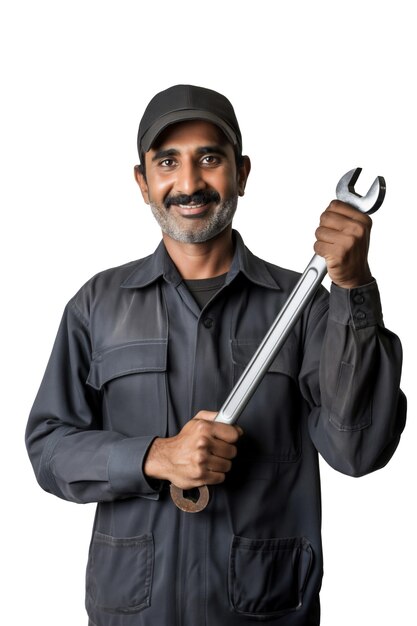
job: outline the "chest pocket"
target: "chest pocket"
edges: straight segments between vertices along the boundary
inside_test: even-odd
[[[241,416],[239,422],[245,433],[242,443],[244,448],[241,452],[242,456],[251,457],[252,462],[250,466],[263,468],[260,474],[272,477],[275,473],[274,464],[295,461],[299,458],[301,451],[300,418],[300,406],[301,398],[298,385],[299,359],[297,341],[290,336],[272,363]],[[234,371],[235,384],[261,342],[232,341],[232,355]]]
[[[149,435],[163,436],[166,432],[167,416],[167,389],[166,380],[167,358],[167,339],[156,339],[133,342],[116,346],[96,353],[92,361],[87,383],[95,389],[101,392],[102,402],[103,428],[116,431],[131,437]]]

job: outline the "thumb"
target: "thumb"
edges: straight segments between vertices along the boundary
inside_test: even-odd
[[[218,414],[219,413],[210,411],[202,410],[195,415],[193,419],[201,419],[209,421],[214,421]],[[239,426],[235,424],[231,425],[237,430],[240,437],[244,434],[244,433],[243,429]]]
[[[200,411],[195,415],[193,419],[201,419],[209,421],[214,421],[217,415],[217,412],[203,410],[201,411]]]

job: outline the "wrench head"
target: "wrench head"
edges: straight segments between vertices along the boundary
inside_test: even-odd
[[[210,495],[208,487],[205,485],[190,491],[197,493],[192,493],[190,498],[190,494],[174,485],[170,484],[170,492],[172,500],[179,509],[185,512],[194,513],[202,511],[208,504]]]
[[[336,188],[336,197],[340,200],[349,204],[363,213],[372,214],[381,206],[385,196],[386,186],[384,178],[379,175],[375,180],[365,196],[361,196],[355,192],[355,185],[363,168],[358,167],[346,173],[340,180]]]

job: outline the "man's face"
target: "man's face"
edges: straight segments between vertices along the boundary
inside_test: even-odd
[[[234,150],[221,131],[213,124],[202,121],[187,121],[170,126],[161,135],[151,149],[145,156],[146,179],[136,170],[136,178],[145,201],[149,204],[164,234],[177,241],[188,243],[201,243],[215,237],[231,224],[237,205],[238,195],[242,195],[247,176],[246,167],[237,168]]]

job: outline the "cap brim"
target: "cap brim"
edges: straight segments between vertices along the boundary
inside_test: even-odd
[[[232,128],[223,120],[216,115],[207,111],[194,109],[190,110],[180,110],[171,112],[158,119],[143,135],[140,143],[140,147],[143,152],[148,152],[161,132],[169,126],[178,122],[198,119],[210,122],[220,128],[224,133],[233,146],[238,146],[238,140],[236,135]]]

